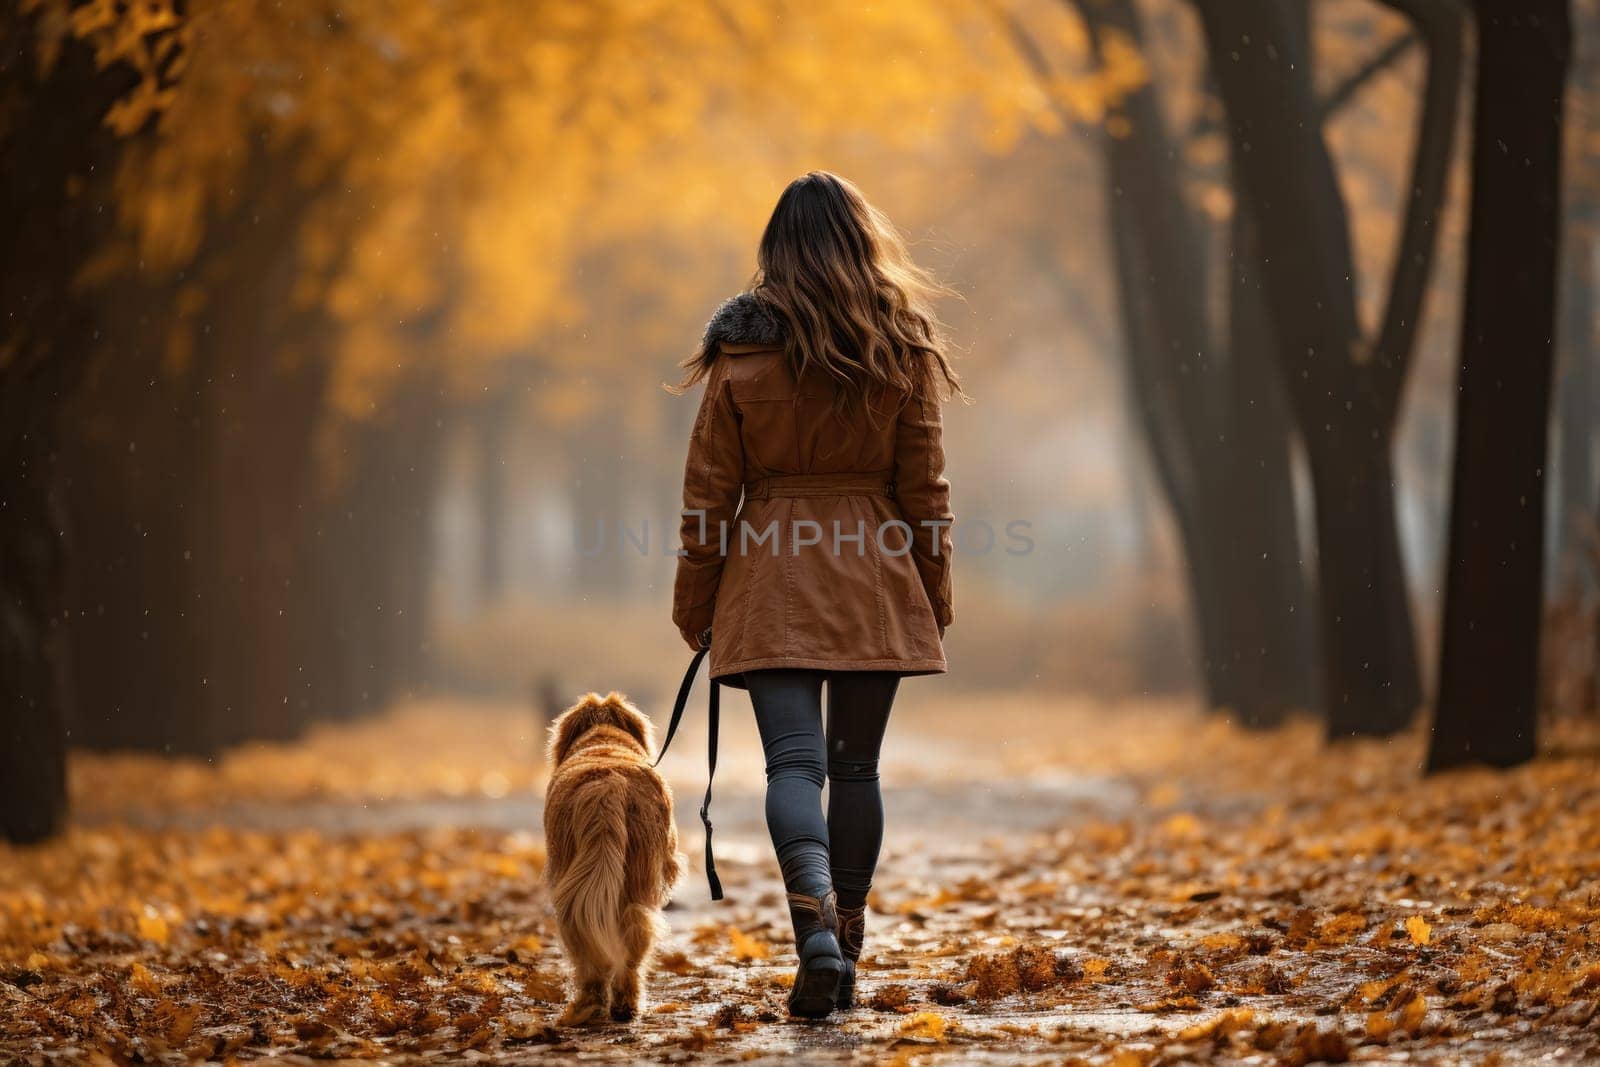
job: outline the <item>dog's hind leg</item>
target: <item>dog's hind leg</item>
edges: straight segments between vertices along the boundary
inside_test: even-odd
[[[660,929],[654,910],[635,903],[625,909],[622,925],[626,956],[614,978],[612,983],[610,1014],[612,1019],[619,1022],[632,1021],[642,1006],[643,972]]]
[[[608,975],[588,960],[581,960],[577,963],[575,976],[576,991],[557,1024],[563,1026],[585,1026],[604,1021],[610,1004],[610,984]]]

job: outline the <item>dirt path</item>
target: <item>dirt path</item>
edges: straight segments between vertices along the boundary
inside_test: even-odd
[[[786,1020],[781,1007],[792,965],[780,884],[763,825],[760,753],[742,696],[730,698],[713,814],[726,901],[710,903],[699,865],[704,735],[697,717],[666,760],[692,869],[667,913],[671,929],[651,985],[652,1010],[635,1025],[556,1031],[563,969],[541,883],[539,731],[516,710],[430,704],[360,727],[329,729],[293,746],[242,751],[215,767],[97,756],[77,762],[78,827],[47,848],[0,854],[0,1062],[74,1062],[89,1051],[147,1063],[255,1057],[521,1062],[850,1061],[1217,1063],[1580,1061],[1600,1053],[1600,769],[1593,759],[1549,759],[1517,773],[1421,780],[1414,769],[1420,738],[1326,750],[1312,725],[1247,736],[1178,706],[1096,704],[1013,694],[976,698],[906,687],[883,765],[889,830],[870,917],[861,1008],[824,1026]]]
[[[704,878],[697,806],[705,784],[703,724],[691,724],[678,738],[665,769],[676,793],[680,828],[690,869],[667,913],[671,933],[660,954],[685,974],[658,973],[650,997],[656,1005],[680,1005],[669,1014],[672,1030],[651,1036],[627,1027],[607,1028],[545,1050],[631,1058],[647,1050],[667,1056],[682,1045],[681,1030],[701,1028],[716,1038],[716,1054],[848,1059],[856,1051],[893,1045],[905,1014],[862,1009],[828,1027],[778,1019],[790,970],[780,878],[765,829],[759,743],[741,696],[729,698],[713,811],[717,856],[727,898],[712,903]],[[1007,774],[1005,752],[897,723],[902,736],[891,736],[884,765],[886,833],[879,883],[887,901],[935,895],[943,886],[992,875],[997,861],[1032,836],[1091,820],[1126,818],[1138,803],[1139,791],[1124,780],[1040,768],[1028,774]],[[519,833],[541,826],[542,796],[520,791],[503,797],[304,800],[275,804],[247,801],[136,814],[133,821],[152,832],[204,833],[216,827],[273,834],[315,833],[337,838],[452,830]],[[862,993],[926,976],[926,960],[950,957],[972,946],[970,938],[914,912],[872,918],[871,971],[863,974]],[[1075,1022],[1113,1034],[1145,1029],[1150,1017],[1131,1011],[1106,1011]],[[731,926],[770,950],[770,957],[727,964],[722,934]],[[987,1021],[1002,1028],[1061,1023],[1060,1012],[986,1012]],[[1006,1034],[1010,1049],[985,1054],[994,1063],[1029,1054],[1029,1046]],[[770,1016],[772,1023],[741,1032],[739,1022],[726,1026],[729,1005],[736,1005],[735,1018]]]

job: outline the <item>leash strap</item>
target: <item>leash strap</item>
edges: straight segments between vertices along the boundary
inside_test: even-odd
[[[699,649],[694,655],[680,685],[666,735],[660,748],[654,765],[659,766],[672,742],[681,722],[695,678],[702,662],[707,655],[708,649]]]
[[[700,813],[705,832],[705,868],[712,901],[723,899],[722,885],[715,869],[712,847],[712,836],[713,826],[709,814],[712,797],[712,783],[716,769],[719,728],[721,683],[714,678],[710,682],[709,706],[708,775],[707,786]]]
[[[708,780],[704,799],[699,812],[705,831],[705,867],[712,901],[723,899],[723,890],[715,868],[712,846],[713,825],[709,813],[712,796],[712,783],[716,769],[720,712],[720,682],[713,677],[710,682],[708,730]],[[658,753],[655,765],[659,766],[673,740],[682,720],[695,677],[708,651],[706,647],[695,653],[681,683],[665,738]]]

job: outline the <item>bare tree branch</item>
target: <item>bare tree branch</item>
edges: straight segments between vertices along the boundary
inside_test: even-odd
[[[1331,92],[1320,104],[1318,110],[1320,120],[1325,124],[1353,100],[1368,82],[1400,60],[1418,42],[1415,33],[1406,33],[1395,39],[1369,59]]]
[[[1373,348],[1373,375],[1376,394],[1389,428],[1397,417],[1400,394],[1412,356],[1437,240],[1437,219],[1443,202],[1457,120],[1463,53],[1464,15],[1455,0],[1383,0],[1410,20],[1418,36],[1425,42],[1428,61],[1416,142],[1414,147],[1404,220],[1393,262],[1387,304]]]

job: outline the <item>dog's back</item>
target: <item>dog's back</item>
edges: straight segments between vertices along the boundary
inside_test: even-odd
[[[579,748],[551,778],[545,808],[549,882],[564,935],[569,930],[589,943],[584,948],[569,944],[569,950],[619,960],[624,957],[623,920],[627,907],[659,908],[676,876],[676,844],[668,789],[655,771],[624,746],[609,739],[597,738]],[[673,870],[666,868],[666,857],[674,857]]]
[[[552,729],[551,754],[553,769],[545,804],[547,875],[561,936],[580,986],[565,1021],[588,1022],[609,1007],[613,1018],[627,1018],[637,1011],[642,968],[662,927],[658,913],[681,870],[669,787],[649,764],[650,734],[649,721],[615,694],[602,698],[593,695],[561,716]]]

